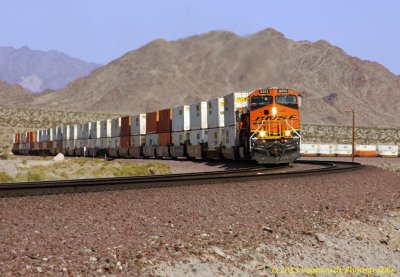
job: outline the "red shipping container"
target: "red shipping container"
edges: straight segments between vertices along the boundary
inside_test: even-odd
[[[156,112],[152,112],[146,113],[146,132],[147,134],[151,134],[158,133],[159,121],[159,113],[158,111]]]
[[[129,148],[130,146],[130,136],[123,136],[125,137],[120,137],[120,148]]]
[[[131,120],[130,122],[131,117],[129,116],[125,116],[127,117],[121,117],[121,127],[120,136],[123,137],[130,136],[130,130]]]
[[[159,133],[159,135],[158,142],[160,146],[166,146],[170,144],[171,144],[172,139],[171,137],[171,133]]]
[[[172,109],[165,109],[160,111],[159,112],[159,133],[164,133],[171,132],[172,130]]]
[[[53,148],[52,145],[52,141],[48,141],[50,142],[47,142],[47,148],[45,149],[52,149]]]

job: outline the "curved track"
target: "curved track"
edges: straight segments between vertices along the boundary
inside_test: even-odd
[[[248,168],[231,170],[208,172],[146,176],[107,178],[67,180],[54,181],[34,182],[8,183],[0,184],[0,197],[8,197],[55,194],[89,192],[149,188],[175,186],[229,182],[256,180],[271,178],[284,178],[298,176],[306,176],[316,174],[321,174],[335,171],[352,170],[363,167],[363,164],[348,162],[316,161],[304,160],[298,160],[296,164],[309,164],[319,166],[318,168],[299,170],[287,170],[288,166],[263,167],[259,166]]]

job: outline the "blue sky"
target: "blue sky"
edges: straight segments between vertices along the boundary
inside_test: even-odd
[[[57,50],[86,61],[101,63],[106,63],[157,38],[172,40],[213,30],[228,30],[240,35],[252,34],[268,27],[275,28],[290,39],[315,41],[324,39],[341,48],[351,55],[381,63],[394,73],[400,76],[400,60],[398,56],[400,49],[400,1],[379,0],[315,0],[235,1],[201,0],[197,1],[161,0],[136,1],[132,0],[56,0],[0,0],[0,46],[12,46],[17,48],[25,46],[38,50]]]

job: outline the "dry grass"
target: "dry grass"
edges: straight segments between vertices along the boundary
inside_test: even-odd
[[[14,177],[11,176],[4,172],[0,172],[0,182],[15,182],[34,181],[57,180],[77,179],[88,178],[118,177],[127,176],[145,176],[159,174],[167,174],[171,173],[170,169],[167,165],[157,162],[152,162],[140,164],[124,161],[106,161],[99,159],[73,158],[75,159],[69,159],[62,162],[56,162],[50,165],[27,166],[28,162],[21,161],[22,165],[18,166],[18,174]]]

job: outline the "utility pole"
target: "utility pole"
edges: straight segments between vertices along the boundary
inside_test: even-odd
[[[354,162],[355,154],[355,110],[352,110],[352,162]]]
[[[354,162],[355,156],[355,112],[357,111],[353,110],[347,110],[343,112],[349,113],[347,112],[352,112],[352,156],[351,154],[352,158],[352,162]]]

